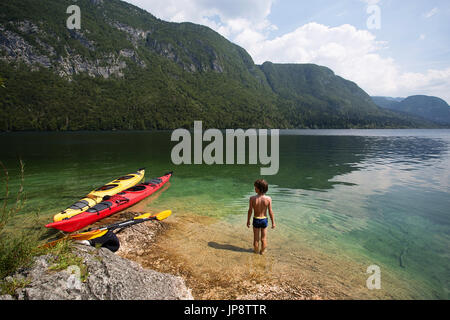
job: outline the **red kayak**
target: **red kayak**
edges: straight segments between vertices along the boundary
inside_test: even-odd
[[[105,197],[103,201],[92,207],[86,211],[70,218],[55,222],[46,225],[47,228],[53,228],[67,232],[73,232],[81,229],[97,221],[128,208],[149,196],[161,188],[164,184],[168,182],[172,175],[172,171],[161,177],[152,179],[148,181],[127,189],[110,197]]]

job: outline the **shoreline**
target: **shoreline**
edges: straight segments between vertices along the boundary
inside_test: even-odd
[[[270,127],[265,129],[279,129],[281,133],[300,131],[307,133],[316,133],[322,131],[328,131],[332,130],[337,132],[342,131],[361,131],[368,132],[373,131],[406,131],[410,130],[431,131],[441,130],[446,131],[450,130],[450,126],[445,127],[430,128],[426,127],[392,127],[366,128],[362,127],[346,128],[274,128]],[[0,135],[17,134],[72,134],[95,133],[170,133],[179,128],[175,128],[173,129],[141,130],[129,130],[125,129],[109,130],[73,130],[59,131],[37,130],[28,130],[6,131],[0,131]],[[243,127],[239,128],[235,127],[233,128],[213,128],[223,132],[228,129],[241,129],[245,130],[250,129],[256,129],[253,127]],[[186,129],[190,132],[194,132],[194,128],[186,128],[182,127],[182,129]],[[205,127],[202,129],[209,129],[209,127]]]
[[[369,290],[366,286],[366,281],[369,276],[366,272],[367,265],[362,262],[357,262],[346,256],[339,257],[316,250],[305,245],[300,246],[301,250],[293,252],[280,251],[280,243],[270,238],[268,252],[264,255],[254,254],[251,248],[250,234],[242,241],[241,234],[236,233],[235,239],[229,244],[216,235],[210,238],[210,229],[214,229],[217,222],[215,218],[205,217],[176,217],[170,221],[162,224],[154,238],[150,250],[144,249],[137,253],[131,249],[124,257],[138,262],[145,268],[168,273],[182,277],[191,291],[194,299],[203,300],[344,300],[415,299],[413,292],[406,287],[405,279],[399,280],[395,273],[384,269],[382,290]],[[201,238],[197,244],[190,239],[185,239],[185,229]],[[195,223],[200,231],[196,230]],[[184,247],[182,243],[189,244]]]
[[[313,300],[334,299],[346,299],[349,295],[329,288],[329,292],[325,292],[325,286],[318,281],[313,284],[307,284],[307,280],[301,285],[288,279],[283,280],[276,277],[268,276],[273,268],[274,258],[269,251],[265,256],[254,254],[252,250],[241,247],[216,244],[212,241],[207,243],[209,247],[217,247],[213,250],[222,251],[224,256],[239,256],[255,269],[247,271],[237,270],[210,270],[208,267],[205,273],[203,268],[208,265],[207,260],[202,260],[197,252],[184,256],[178,252],[165,246],[172,242],[169,233],[178,234],[177,220],[169,223],[163,223],[158,227],[150,250],[142,249],[138,251],[134,250],[141,240],[137,238],[125,241],[127,244],[125,250],[119,249],[118,254],[126,258],[137,262],[144,267],[161,272],[165,272],[182,277],[192,292],[194,299],[203,300],[296,300],[309,299]],[[203,261],[204,266],[195,265],[196,260],[200,265]],[[232,269],[236,266],[230,266]]]
[[[211,236],[210,231],[215,229],[220,219],[202,216],[176,215],[168,221],[154,221],[133,226],[117,233],[120,243],[120,249],[115,253],[109,252],[106,248],[108,260],[115,256],[137,264],[145,271],[154,272],[167,275],[167,282],[161,286],[173,286],[171,277],[180,278],[186,289],[180,296],[196,300],[305,300],[414,299],[399,281],[390,287],[383,290],[368,291],[364,286],[368,275],[356,263],[344,258],[339,258],[302,245],[300,250],[289,252],[281,251],[282,244],[275,237],[269,238],[269,250],[265,255],[253,254],[251,247],[251,234],[240,234],[228,225],[224,226],[224,230],[230,229],[225,237]],[[44,291],[36,293],[35,287],[44,288],[51,286],[61,280],[59,274],[55,279],[47,278],[49,283],[31,283],[31,289],[23,288],[20,292],[32,291],[31,297],[36,296],[42,299],[59,299]],[[107,218],[96,224],[103,225],[131,218],[138,214],[134,212],[126,211]],[[195,236],[200,236],[199,242],[203,247],[187,239],[179,242],[185,235],[186,229]],[[383,273],[383,286],[386,281],[394,280],[395,274],[388,275]],[[235,238],[231,243],[225,240],[229,233],[235,233]],[[30,294],[18,293],[19,298],[30,298]],[[180,246],[183,242],[190,243],[191,247]],[[174,299],[175,295],[161,298],[162,299]],[[46,264],[39,256],[38,264]],[[94,248],[84,247],[81,251],[88,250]],[[100,269],[105,266],[101,265],[96,267]],[[91,269],[93,274],[98,270]]]

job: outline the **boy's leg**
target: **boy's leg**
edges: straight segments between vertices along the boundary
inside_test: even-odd
[[[267,229],[269,228],[265,227],[267,228],[261,228],[261,242],[262,244],[260,254],[264,254],[264,252],[267,246]]]
[[[260,229],[258,228],[253,227],[254,235],[254,244],[253,242],[254,248],[254,252],[257,253],[258,253],[259,242],[260,238]]]

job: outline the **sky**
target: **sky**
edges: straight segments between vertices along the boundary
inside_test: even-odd
[[[450,0],[342,0],[338,1],[326,0],[307,1],[301,0],[125,0],[142,8],[161,19],[173,22],[192,22],[208,26],[228,39],[246,49],[258,65],[268,61],[276,63],[313,63],[329,67],[339,76],[355,82],[370,95],[400,97],[421,94],[440,97],[450,103]]]

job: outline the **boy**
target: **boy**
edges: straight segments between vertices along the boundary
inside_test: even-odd
[[[268,209],[272,224],[272,229],[276,228],[275,227],[274,215],[272,209],[272,199],[264,194],[268,191],[268,183],[264,180],[256,180],[254,184],[255,190],[257,195],[250,197],[247,223],[247,227],[250,228],[250,219],[254,210],[253,226],[254,236],[254,252],[258,254],[259,244],[259,240],[261,240],[261,248],[259,252],[262,256],[267,246],[267,233],[268,219],[266,213]]]

